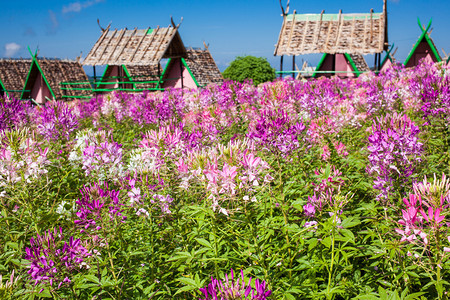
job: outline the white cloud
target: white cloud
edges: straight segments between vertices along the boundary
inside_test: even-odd
[[[21,48],[22,47],[18,44],[14,42],[10,43],[5,44],[5,56],[7,57],[11,57],[15,55]]]
[[[70,5],[64,6],[63,7],[62,12],[63,14],[72,12],[77,13],[81,11],[81,10],[89,7],[97,3],[105,1],[103,0],[91,0],[89,1],[81,2],[79,1],[68,4]]]

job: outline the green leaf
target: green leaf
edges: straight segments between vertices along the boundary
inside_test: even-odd
[[[212,249],[212,245],[206,240],[202,238],[195,238],[196,241],[200,244],[211,249]]]

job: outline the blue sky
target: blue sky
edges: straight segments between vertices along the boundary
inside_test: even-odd
[[[281,10],[278,0],[258,0],[244,1],[240,0],[212,1],[191,0],[132,1],[106,0],[27,1],[18,0],[14,1],[3,1],[0,22],[0,57],[30,57],[27,46],[33,50],[39,48],[39,56],[74,59],[81,54],[85,57],[101,34],[96,19],[100,19],[101,24],[104,28],[111,22],[111,28],[143,28],[169,25],[171,15],[177,24],[183,16],[180,33],[185,46],[203,47],[203,41],[210,45],[209,48],[220,69],[224,70],[235,57],[241,55],[251,55],[267,58],[274,68],[279,69],[279,57],[273,57],[274,49],[282,23]],[[433,18],[431,35],[441,55],[444,56],[442,49],[450,55],[450,0],[388,0],[389,42],[394,43],[398,49],[395,56],[399,61],[405,60],[413,45],[421,33],[417,24],[418,17],[426,24]],[[338,13],[340,8],[345,13],[360,13],[369,12],[372,7],[375,12],[382,12],[383,0],[322,0],[310,1],[290,0],[290,12],[296,9],[297,13],[320,13],[324,8],[326,13]],[[296,59],[300,67],[303,59],[312,65],[316,65],[321,55],[304,55]],[[292,61],[288,57],[285,61],[285,69],[290,68]],[[366,56],[369,66],[373,66],[373,56]]]

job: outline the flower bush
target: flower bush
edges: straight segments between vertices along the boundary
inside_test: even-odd
[[[414,69],[394,67],[380,74],[365,74],[355,79],[325,78],[306,80],[280,79],[258,85],[228,81],[196,90],[171,89],[162,92],[116,93],[95,97],[87,101],[57,102],[35,107],[24,101],[1,99],[0,108],[0,297],[15,299],[285,299],[448,299],[450,263],[449,210],[450,205],[449,70],[445,65],[423,63]]]

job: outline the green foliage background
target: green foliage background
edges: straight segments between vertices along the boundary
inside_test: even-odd
[[[244,82],[246,80],[251,79],[255,85],[259,85],[261,83],[274,80],[276,76],[275,73],[275,69],[271,67],[267,59],[261,57],[247,56],[238,56],[223,73],[224,78],[225,78],[240,82]]]

